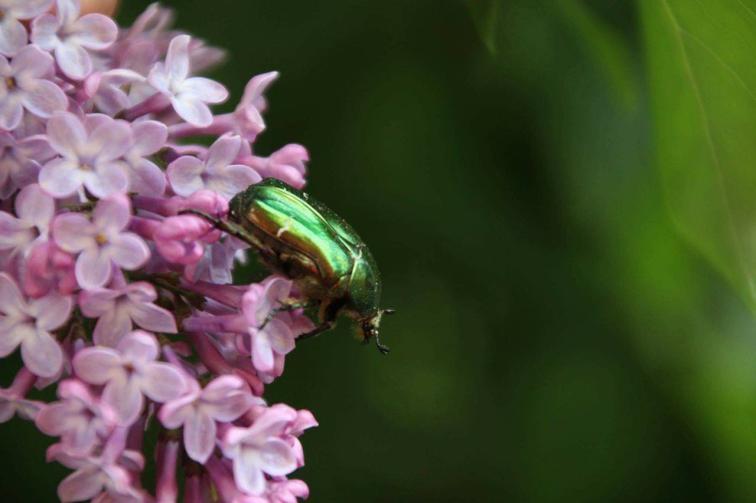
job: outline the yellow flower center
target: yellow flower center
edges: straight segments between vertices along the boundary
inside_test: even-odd
[[[101,233],[95,236],[95,240],[97,244],[101,246],[107,244],[108,240],[106,236]]]

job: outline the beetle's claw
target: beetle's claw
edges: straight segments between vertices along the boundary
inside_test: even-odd
[[[377,348],[381,354],[386,355],[390,352],[390,348],[389,347],[382,344],[379,339],[377,335],[375,337],[375,343]]]

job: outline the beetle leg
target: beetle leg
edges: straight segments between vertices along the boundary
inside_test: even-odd
[[[259,329],[263,329],[278,313],[283,312],[290,312],[301,308],[305,309],[311,306],[313,302],[296,302],[294,303],[284,303],[279,307],[273,308],[270,312],[266,317],[264,321],[260,326]]]
[[[314,337],[322,333],[331,329],[335,324],[335,320],[329,320],[322,323],[309,332],[302,334],[297,337],[297,340],[300,340],[309,338]]]
[[[187,209],[178,213],[181,214],[190,214],[202,218],[212,224],[215,228],[224,232],[244,242],[254,246],[257,245],[256,241],[251,237],[247,231],[240,226],[228,221],[220,219],[201,211],[193,209]]]

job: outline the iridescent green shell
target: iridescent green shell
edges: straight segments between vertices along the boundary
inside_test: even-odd
[[[379,312],[380,289],[381,283],[378,270],[370,251],[350,225],[320,202],[276,179],[266,179],[236,196],[231,202],[231,218],[249,233],[263,260],[270,266],[286,276],[295,280],[309,298],[320,300],[323,304],[359,320],[371,318]]]

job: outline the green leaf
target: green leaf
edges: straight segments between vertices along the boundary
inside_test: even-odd
[[[616,93],[622,104],[629,107],[635,105],[637,98],[637,83],[635,79],[631,54],[626,42],[617,31],[604,21],[585,5],[585,0],[559,0],[555,3],[561,15],[567,23],[576,33],[585,44],[589,54],[596,62],[601,70],[605,74],[612,89]]]
[[[667,202],[680,233],[716,266],[743,295],[752,308],[756,308],[754,281],[756,273],[756,0],[640,0],[654,120],[657,161],[662,175]]]

